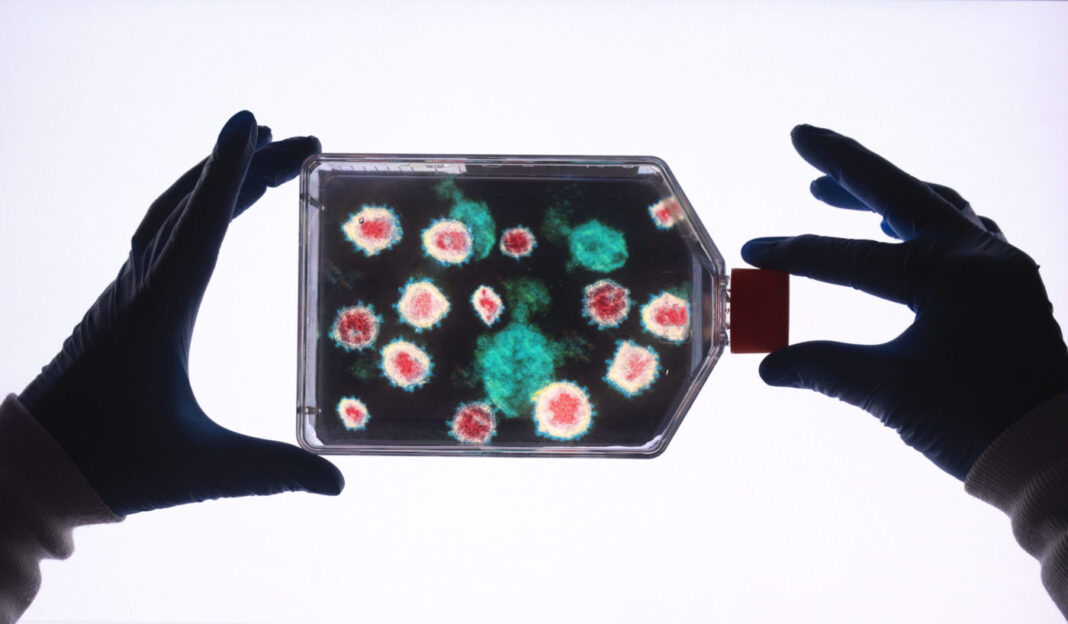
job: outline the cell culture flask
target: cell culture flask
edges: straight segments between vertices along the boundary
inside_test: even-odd
[[[728,342],[734,351],[768,351],[786,344],[786,275],[769,271],[735,270],[732,286],[722,258],[666,164],[653,157],[416,156],[325,154],[310,158],[302,169],[297,432],[301,446],[318,453],[534,455],[654,457],[664,450]]]

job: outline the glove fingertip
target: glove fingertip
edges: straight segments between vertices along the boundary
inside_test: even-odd
[[[759,374],[762,380],[768,385],[781,387],[786,386],[794,386],[792,376],[788,374],[791,368],[787,359],[787,355],[783,350],[779,350],[767,355],[761,362],[758,369]]]
[[[893,229],[887,220],[884,218],[881,223],[880,226],[883,232],[889,236],[896,239],[900,239],[901,238]]]
[[[313,456],[317,462],[319,466],[313,474],[309,474],[309,479],[305,481],[306,491],[317,494],[332,496],[337,496],[343,491],[345,484],[345,480],[343,475],[339,469],[330,462],[318,456]]]
[[[271,143],[273,137],[271,128],[265,125],[260,125],[257,129],[256,149],[261,148]]]
[[[817,178],[810,183],[809,189],[810,193],[814,198],[823,202],[823,198],[821,192],[821,185],[820,180],[823,178]]]
[[[344,487],[344,477],[338,468],[326,459],[302,449],[287,445],[285,452],[289,455],[288,459],[289,471],[295,483],[300,489],[312,493],[334,496],[340,493]]]
[[[755,266],[762,266],[768,263],[774,252],[782,241],[786,240],[789,237],[764,237],[751,240],[744,244],[741,250],[741,254],[744,261]]]

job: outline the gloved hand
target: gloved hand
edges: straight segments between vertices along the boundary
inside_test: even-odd
[[[904,441],[949,473],[963,481],[979,456],[1001,432],[1038,405],[1068,390],[1068,353],[1034,260],[1007,242],[994,222],[976,216],[966,201],[950,189],[917,180],[851,139],[828,130],[802,125],[792,131],[793,144],[802,158],[827,175],[812,182],[811,191],[817,198],[837,207],[872,210],[884,217],[883,230],[904,242],[894,243],[831,238],[811,235],[754,239],[742,248],[743,259],[760,268],[774,269],[854,288],[909,306],[916,316],[912,325],[890,343],[870,346],[821,341],[795,344],[768,355],[760,365],[760,376],[770,385],[812,389],[865,409],[898,432]]]
[[[258,127],[252,114],[244,110],[227,121],[210,156],[181,177],[153,203],[132,239],[132,249],[114,282],[107,287],[64,344],[61,352],[22,393],[19,399],[69,455],[110,508],[119,515],[215,498],[300,490],[337,495],[344,485],[340,472],[327,460],[290,445],[243,436],[214,423],[198,406],[188,376],[189,347],[198,308],[214,268],[229,222],[262,196],[268,186],[275,187],[295,177],[304,159],[321,150],[315,137],[300,137],[272,143],[269,128]]]

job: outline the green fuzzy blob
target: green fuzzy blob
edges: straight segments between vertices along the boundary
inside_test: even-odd
[[[496,229],[494,220],[490,213],[488,206],[484,203],[457,197],[449,214],[450,218],[461,221],[468,229],[471,234],[473,251],[477,259],[485,259],[492,250],[496,242]]]
[[[548,289],[541,280],[523,277],[505,281],[502,286],[506,310],[510,311],[512,319],[519,322],[525,322],[534,316],[543,313],[549,308],[551,301]]]
[[[436,185],[434,187],[435,194],[442,200],[450,200],[457,203],[463,199],[463,195],[455,183],[455,176],[448,176]]]
[[[543,218],[541,229],[542,236],[551,243],[558,244],[565,242],[571,231],[570,221],[568,211],[565,205],[561,204],[554,204],[547,209]]]
[[[374,379],[380,375],[381,369],[375,362],[368,358],[362,358],[349,368],[351,375],[362,381],[368,381]]]
[[[623,233],[594,219],[587,222],[573,229],[568,238],[571,257],[570,268],[576,265],[595,272],[606,273],[623,267],[628,257],[626,242]]]
[[[531,398],[537,391],[552,381],[555,375],[555,367],[560,358],[558,346],[536,328],[525,323],[513,322],[495,334],[481,336],[478,340],[475,355],[476,365],[481,374],[486,395],[505,417],[516,417],[529,411]]]

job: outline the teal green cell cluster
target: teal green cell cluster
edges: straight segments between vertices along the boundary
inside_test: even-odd
[[[594,219],[575,227],[568,236],[568,243],[571,254],[570,268],[578,266],[594,272],[607,273],[623,267],[628,257],[626,241],[623,233]]]
[[[572,230],[570,223],[570,218],[569,211],[564,203],[556,203],[547,208],[543,220],[541,228],[541,236],[551,243],[557,244],[561,244],[566,241]]]
[[[483,202],[479,202],[464,199],[456,202],[449,213],[450,217],[460,221],[466,225],[472,237],[472,251],[477,259],[485,259],[492,250],[496,241],[496,227],[487,205]]]
[[[496,242],[496,224],[486,203],[472,200],[465,197],[462,192],[456,185],[454,177],[450,176],[436,185],[434,189],[439,198],[452,202],[453,205],[449,213],[450,218],[461,221],[468,229],[472,237],[472,252],[476,259],[485,259],[492,250]]]
[[[493,334],[483,335],[478,339],[475,354],[477,368],[481,374],[486,395],[505,417],[516,417],[529,412],[531,408],[531,396],[554,379],[556,367],[560,359],[559,347],[535,327],[525,323],[514,321],[503,329]]]
[[[512,320],[526,322],[534,316],[544,313],[550,307],[551,301],[549,291],[541,280],[523,277],[505,281],[502,285],[503,297],[505,304],[505,309],[510,311]]]

